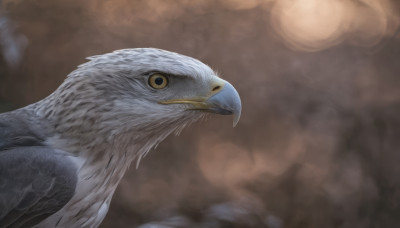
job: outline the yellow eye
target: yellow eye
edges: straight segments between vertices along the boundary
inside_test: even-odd
[[[168,84],[168,79],[166,76],[157,73],[150,76],[148,82],[151,87],[156,89],[160,89],[165,88]]]

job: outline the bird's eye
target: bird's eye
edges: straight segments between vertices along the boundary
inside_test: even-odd
[[[168,78],[166,76],[157,73],[150,76],[148,82],[151,87],[156,89],[160,89],[165,88],[168,84]]]

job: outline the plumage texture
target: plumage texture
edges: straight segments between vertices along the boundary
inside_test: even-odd
[[[105,217],[113,194],[124,173],[134,159],[138,161],[151,149],[173,132],[179,132],[186,126],[204,116],[204,112],[192,110],[188,104],[179,104],[163,105],[159,101],[179,99],[186,99],[211,96],[210,92],[215,81],[222,82],[210,68],[199,61],[189,57],[158,49],[146,48],[142,49],[127,49],[89,58],[90,61],[80,66],[68,76],[62,85],[48,97],[36,103],[15,111],[0,115],[0,227],[28,227],[38,224],[34,227],[97,227]],[[155,73],[161,73],[168,76],[169,83],[167,88],[157,90],[148,86],[148,77]]]

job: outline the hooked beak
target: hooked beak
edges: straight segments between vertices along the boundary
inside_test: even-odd
[[[241,114],[241,102],[240,97],[238,93],[232,85],[223,79],[217,78],[212,84],[211,88],[212,88],[208,95],[194,98],[184,99],[175,99],[158,102],[161,104],[189,104],[189,110],[197,110],[219,114],[224,115],[233,115],[233,127],[235,127],[239,121]]]

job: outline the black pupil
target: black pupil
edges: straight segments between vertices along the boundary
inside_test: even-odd
[[[156,78],[154,82],[156,83],[154,84],[161,85],[162,85],[164,81],[164,79],[160,77]]]

